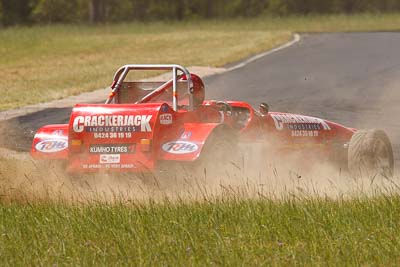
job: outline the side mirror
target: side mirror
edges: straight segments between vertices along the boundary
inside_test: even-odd
[[[259,109],[260,113],[263,115],[267,115],[269,112],[269,105],[266,103],[261,103]]]

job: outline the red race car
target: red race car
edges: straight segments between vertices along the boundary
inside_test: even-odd
[[[73,108],[69,124],[50,125],[40,128],[34,138],[30,154],[36,159],[58,160],[64,162],[68,173],[114,172],[155,172],[165,170],[173,170],[175,166],[185,165],[200,169],[214,171],[240,158],[241,152],[258,150],[263,155],[273,155],[275,159],[299,154],[306,165],[310,154],[319,159],[346,166],[352,174],[374,173],[389,176],[393,175],[394,164],[392,146],[386,134],[379,130],[358,131],[323,119],[301,115],[276,112],[270,112],[267,104],[262,103],[258,111],[246,102],[205,100],[205,89],[201,78],[179,65],[125,65],[116,72],[109,97],[104,104],[78,104]],[[133,81],[129,79],[133,71],[171,71],[171,80],[159,82],[151,81]]]

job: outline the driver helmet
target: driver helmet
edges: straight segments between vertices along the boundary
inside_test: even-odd
[[[193,103],[194,107],[197,107],[202,104],[205,98],[205,88],[204,84],[202,80],[199,76],[195,74],[191,74],[191,79],[193,87]],[[182,80],[186,80],[186,76],[185,74],[182,78]]]

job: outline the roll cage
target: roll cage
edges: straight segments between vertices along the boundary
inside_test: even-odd
[[[191,76],[189,71],[184,67],[180,65],[172,64],[129,64],[121,67],[117,71],[114,76],[113,82],[111,86],[111,92],[105,103],[106,104],[110,104],[114,99],[116,95],[121,88],[124,81],[130,71],[135,70],[144,70],[171,71],[172,75],[172,79],[169,80],[148,94],[143,97],[135,103],[140,103],[145,99],[151,98],[153,94],[154,95],[166,89],[167,85],[172,84],[173,93],[172,94],[172,102],[173,110],[176,111],[178,110],[178,92],[177,88],[178,80],[182,78],[184,74],[186,77],[187,88],[189,96],[189,105],[188,110],[190,111],[194,110],[193,99],[193,84],[191,80]],[[178,76],[178,71],[180,73]]]

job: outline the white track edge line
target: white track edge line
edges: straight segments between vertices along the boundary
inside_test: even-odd
[[[290,47],[292,46],[301,40],[301,36],[299,34],[295,33],[292,40],[280,46],[260,54],[258,54],[236,65],[232,67],[227,69],[227,72],[235,70],[243,67],[261,58],[279,51]]]

